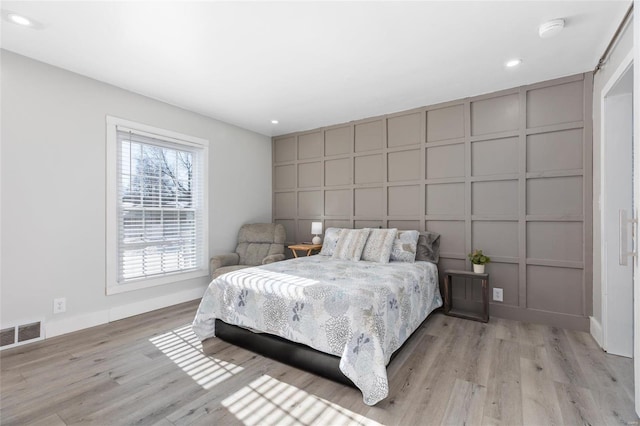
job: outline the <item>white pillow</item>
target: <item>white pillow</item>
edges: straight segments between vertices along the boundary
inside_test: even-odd
[[[370,229],[367,228],[363,229],[343,229],[340,233],[338,241],[332,256],[333,259],[349,260],[354,261],[359,261],[360,259],[370,231]]]
[[[371,229],[362,253],[362,260],[383,263],[388,263],[395,239],[396,239],[397,229],[393,228],[391,229]]]
[[[419,236],[419,232],[416,230],[409,231],[397,231],[397,237],[394,242],[390,258],[390,260],[395,261],[414,263],[417,250],[417,244]]]

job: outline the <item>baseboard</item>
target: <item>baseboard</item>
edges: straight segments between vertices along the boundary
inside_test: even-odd
[[[530,309],[525,309],[514,306],[491,303],[490,308],[490,315],[502,318],[528,322],[554,326],[573,330],[589,332],[589,318],[585,316],[581,316]]]
[[[205,288],[195,288],[175,293],[138,302],[111,308],[86,314],[78,315],[58,320],[52,320],[45,324],[44,339],[81,330],[100,325],[174,305],[202,298]]]
[[[588,318],[590,318],[590,333],[596,342],[600,347],[600,348],[604,349],[604,339],[602,326],[598,320],[592,316]]]

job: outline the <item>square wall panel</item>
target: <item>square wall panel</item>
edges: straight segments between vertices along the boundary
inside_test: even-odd
[[[296,192],[280,192],[274,194],[274,206],[275,216],[278,218],[296,218]]]
[[[352,127],[350,126],[330,129],[325,131],[325,155],[329,156],[352,153],[353,148],[353,142]]]
[[[278,190],[285,189],[291,189],[295,188],[296,184],[295,165],[287,165],[283,166],[274,166],[274,189]]]
[[[322,132],[317,132],[313,133],[298,136],[298,159],[320,158],[323,154],[323,136]]]
[[[382,163],[383,158],[381,154],[374,155],[362,156],[355,157],[355,184],[374,183],[382,182],[383,178],[383,161]]]
[[[414,180],[420,179],[420,150],[412,150],[408,151],[401,151],[388,153],[388,181],[390,182]]]
[[[274,223],[280,224],[284,226],[286,234],[285,242],[293,242],[298,241],[296,235],[295,220],[275,220]]]
[[[382,130],[383,126],[382,120],[372,122],[359,124],[355,125],[355,151],[358,152],[382,149],[383,147],[383,134]]]
[[[353,204],[352,201],[352,190],[325,190],[325,215],[334,216],[350,216]]]
[[[289,138],[277,139],[274,142],[274,161],[279,162],[292,161],[296,159],[296,141],[295,137],[287,137]]]
[[[355,196],[355,215],[358,216],[374,216],[372,217],[382,216],[383,212],[382,204],[383,197],[382,188],[358,188],[354,190]]]
[[[314,162],[312,163],[302,163],[298,165],[298,185],[300,188],[311,187],[318,187],[322,185],[322,162]]]
[[[420,216],[420,185],[412,185],[410,186],[392,186],[388,187],[388,200],[387,198],[388,212],[389,216]]]
[[[484,253],[490,256],[509,257],[518,257],[518,222],[512,221],[474,221],[472,224],[472,249],[482,249]]]
[[[428,231],[435,232],[440,234],[440,255],[466,255],[465,244],[465,221],[437,221],[431,220],[426,222],[426,228]]]
[[[583,129],[572,129],[568,130],[531,135],[527,136],[527,172],[533,172],[580,169],[583,168]]]
[[[428,147],[426,151],[426,179],[438,178],[461,177],[465,177],[465,165],[464,144],[457,144],[453,145],[447,145],[435,147]]]
[[[516,264],[492,262],[486,266],[486,272],[490,274],[490,287],[489,292],[490,304],[492,301],[493,288],[499,288],[503,289],[503,302],[494,302],[496,303],[515,306],[519,306],[519,266]]]
[[[417,145],[421,143],[421,129],[422,125],[421,120],[422,113],[414,113],[400,116],[392,117],[387,120],[388,147],[392,147],[412,145]]]
[[[564,261],[582,261],[584,249],[583,240],[583,222],[548,222],[527,222],[527,258]]]
[[[444,215],[461,216],[465,214],[465,210],[464,183],[450,183],[446,184],[430,184],[426,185],[426,215]]]
[[[330,227],[341,228],[347,228],[351,229],[352,228],[351,223],[351,221],[347,219],[326,219],[324,223],[323,232],[327,230],[326,229]]]
[[[517,93],[507,95],[471,102],[471,132],[472,136],[517,130],[519,126],[519,97]]]
[[[322,191],[300,191],[298,194],[298,218],[310,218],[323,216],[323,202]]]
[[[506,138],[483,141],[476,141],[471,144],[471,154],[472,176],[486,176],[502,174],[518,173],[518,137]]]
[[[457,270],[466,270],[466,265],[467,261],[459,259],[447,258],[441,256],[438,263],[439,276],[439,280],[441,295],[444,303],[444,271],[448,269]]]
[[[518,215],[518,181],[514,180],[509,180],[505,181],[472,182],[472,214],[477,215],[493,215],[497,216],[514,215]]]
[[[420,230],[420,221],[404,220],[389,220],[386,228],[396,228],[399,230]]]
[[[342,159],[329,160],[325,161],[325,186],[348,185],[351,183],[351,158],[340,158]]]
[[[464,124],[464,110],[463,105],[455,105],[453,106],[427,111],[427,142],[432,142],[465,137]]]
[[[311,226],[312,222],[316,221],[320,221],[320,219],[299,219],[297,222],[297,238],[296,242],[300,243],[305,242],[310,242],[314,236],[311,232]]]
[[[382,221],[364,220],[357,220],[359,221],[355,221],[354,229],[371,228],[382,228],[384,225]]]
[[[583,273],[582,269],[563,268],[531,265],[527,265],[527,308],[573,315],[583,315]]]
[[[531,128],[571,122],[583,120],[583,80],[527,91],[527,127]]]
[[[568,177],[527,179],[527,214],[534,215],[582,215],[583,207],[583,197],[582,176],[572,176]]]

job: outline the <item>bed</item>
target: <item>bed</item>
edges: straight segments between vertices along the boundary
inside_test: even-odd
[[[325,255],[314,255],[230,272],[213,280],[205,292],[193,323],[194,332],[202,340],[215,336],[218,330],[236,335],[238,341],[249,340],[246,336],[256,336],[258,346],[266,346],[260,339],[273,337],[282,342],[288,341],[328,355],[330,359],[335,359],[341,373],[361,391],[365,405],[374,405],[389,395],[386,367],[392,356],[421,324],[432,311],[442,305],[438,284],[438,272],[435,264],[426,261],[382,263],[378,262],[345,260]],[[290,351],[278,346],[270,348],[276,352]]]

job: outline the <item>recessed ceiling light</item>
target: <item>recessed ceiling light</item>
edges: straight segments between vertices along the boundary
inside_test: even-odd
[[[7,16],[11,22],[23,26],[32,26],[32,21],[29,19],[21,15],[13,13],[11,13],[7,15]]]
[[[277,124],[280,122],[277,120],[271,120],[271,123],[273,124]]]
[[[539,36],[542,38],[548,38],[553,36],[557,34],[564,28],[565,22],[563,19],[556,19],[544,23],[539,26]]]
[[[523,60],[519,59],[514,59],[507,61],[505,64],[505,66],[510,68],[515,67],[521,64]]]

